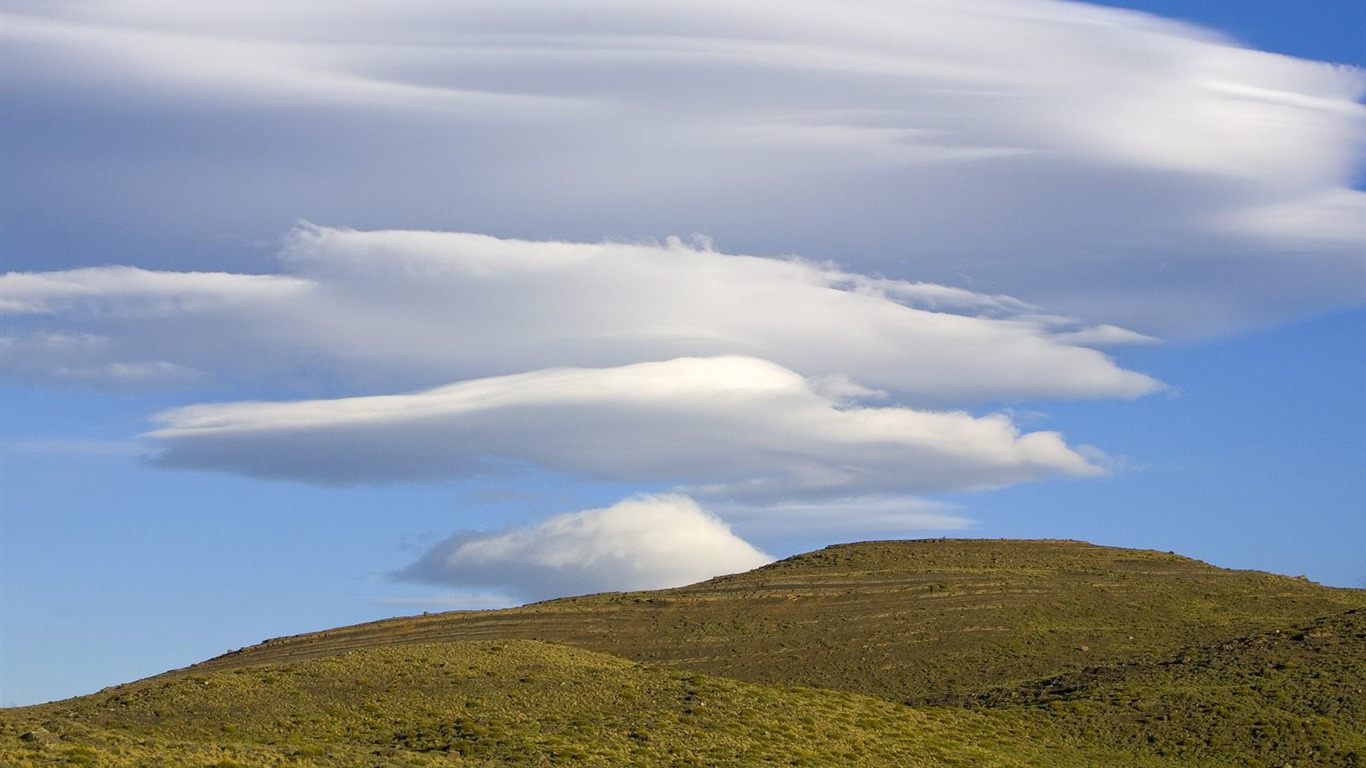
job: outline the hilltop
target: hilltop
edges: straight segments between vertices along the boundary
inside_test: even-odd
[[[4,711],[0,721],[0,757],[17,765],[63,764],[80,756],[108,765],[299,765],[610,764],[1097,765],[1359,765],[1366,754],[1366,591],[1323,588],[1302,579],[1218,568],[1173,554],[1102,547],[1071,541],[924,540],[837,545],[744,573],[671,590],[587,595],[509,609],[406,617],[268,641],[187,668],[66,702]]]

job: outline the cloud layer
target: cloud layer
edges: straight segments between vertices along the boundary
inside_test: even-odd
[[[156,416],[162,427],[150,434],[167,445],[159,461],[166,466],[226,470],[257,476],[298,479],[327,484],[378,483],[511,472],[528,465],[588,479],[679,486],[714,495],[758,499],[984,489],[1057,475],[1091,475],[1101,472],[1051,432],[1020,433],[1005,415],[974,417],[966,413],[848,405],[817,392],[806,379],[775,364],[753,358],[732,356],[643,363],[608,369],[553,369],[459,383],[419,393],[295,402],[256,402],[186,406]]]
[[[686,496],[667,494],[634,497],[605,508],[556,516],[532,527],[489,533],[461,532],[433,547],[420,560],[399,574],[402,578],[468,588],[489,588],[505,591],[528,601],[570,594],[666,588],[698,582],[717,575],[751,570],[774,560],[733,534],[727,525]]]
[[[674,489],[704,497],[727,517],[754,531],[864,531],[881,535],[965,527],[970,522],[911,494],[978,490],[1053,477],[1098,475],[1094,452],[1073,449],[1054,432],[1023,433],[1005,414],[972,415],[963,406],[1000,398],[1136,397],[1162,387],[1144,374],[1126,370],[1092,346],[1154,341],[1123,329],[1051,315],[1010,297],[853,273],[828,263],[721,253],[705,241],[572,243],[511,240],[464,233],[350,230],[305,225],[290,234],[280,254],[281,273],[256,275],[108,267],[0,275],[0,309],[8,319],[0,353],[7,370],[31,380],[136,388],[159,384],[236,391],[337,391],[338,397],[194,404],[156,415],[157,464],[332,485],[379,484],[483,476],[519,483],[544,472],[577,480]]]
[[[1366,150],[1362,71],[1243,49],[1206,30],[1126,11],[1048,0],[799,0],[734,3],[670,0],[635,6],[590,0],[569,11],[547,0],[385,3],[238,3],[232,8],[117,0],[98,4],[8,3],[0,31],[6,45],[7,169],[13,265],[33,271],[38,258],[22,246],[67,238],[88,263],[108,247],[179,269],[203,269],[203,255],[140,251],[141,244],[173,242],[221,255],[209,241],[270,236],[298,216],[356,226],[492,232],[545,241],[706,232],[731,250],[835,260],[856,273],[970,286],[1149,333],[1189,336],[1366,301],[1366,195],[1352,188]],[[83,129],[97,116],[104,129],[96,142]]]
[[[37,379],[97,381],[118,366],[179,381],[191,372],[232,380],[247,371],[278,378],[340,379],[356,386],[390,390],[560,366],[614,366],[686,356],[741,354],[767,359],[838,388],[844,379],[914,402],[939,404],[1022,397],[1133,397],[1156,390],[1158,382],[1122,368],[1088,345],[1144,340],[1114,327],[1090,327],[1042,313],[1016,300],[930,284],[866,277],[824,263],[723,254],[706,247],[665,244],[531,242],[460,233],[343,230],[311,227],[295,230],[281,256],[287,274],[172,273],[117,266],[42,273],[13,273],[0,277],[0,305],[10,327],[0,347],[7,368]]]
[[[839,518],[849,528],[961,527],[966,521],[906,494],[983,488],[1101,471],[1055,432],[1022,433],[1008,416],[967,410],[1016,399],[1139,397],[1162,386],[1098,351],[1109,345],[1224,332],[1366,301],[1366,194],[1354,189],[1366,151],[1366,78],[1360,70],[1246,50],[1209,31],[1130,12],[1048,0],[661,0],[650,2],[516,0],[179,3],[133,0],[81,3],[11,0],[0,15],[5,133],[0,205],[10,274],[0,277],[0,364],[8,377],[47,386],[179,387],[188,401],[237,400],[165,411],[154,434],[163,464],[336,484],[552,470],[572,477],[687,490],[750,530]],[[526,531],[454,540],[422,562],[437,581],[483,586],[511,581],[527,594],[573,570],[547,559],[557,547],[580,558],[587,589],[604,573],[636,575],[647,547],[613,560],[604,541],[651,538],[632,519],[726,553],[744,550],[688,499],[651,496]],[[299,227],[273,262],[261,244],[303,217],[357,228]],[[654,244],[635,239],[694,232],[716,239]]]

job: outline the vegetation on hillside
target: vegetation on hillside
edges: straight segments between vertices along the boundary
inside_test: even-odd
[[[942,695],[915,703],[922,708],[930,704],[1014,712],[1022,708],[1048,714],[1052,723],[1072,739],[1120,746],[1132,754],[1147,753],[1191,763],[1220,763],[1249,766],[1366,766],[1366,611],[1353,610],[1293,628],[1279,629],[1186,650],[1161,661],[1139,659],[1084,670],[1016,686],[985,691],[967,697]]]
[[[923,541],[842,545],[782,561],[758,570],[675,590],[568,598],[509,610],[411,617],[274,640],[191,667],[67,702],[0,711],[0,764],[146,766],[703,765],[1030,765],[1361,766],[1366,756],[1366,591],[1327,589],[1300,579],[1223,570],[1171,554],[1104,548],[1073,542]]]
[[[1085,765],[1121,754],[1103,749],[1063,748],[1055,730],[1024,717],[946,709],[929,714],[884,700],[842,692],[763,686],[670,669],[648,667],[610,656],[533,641],[486,641],[377,648],[291,664],[209,672],[50,705],[9,711],[0,720],[0,760],[6,765],[210,766],[539,765],[801,765],[972,766]]]
[[[611,593],[555,600],[507,610],[450,613],[402,618],[271,641],[198,665],[205,670],[322,656],[384,644],[518,638],[547,640],[647,662],[753,682],[845,690],[900,701],[1019,683],[1136,658],[1161,659],[1188,648],[1310,621],[1366,605],[1366,590],[1328,589],[1304,580],[1250,571],[1226,570],[1168,553],[1102,547],[1071,541],[923,540],[837,545],[748,572],[677,589],[637,593]]]

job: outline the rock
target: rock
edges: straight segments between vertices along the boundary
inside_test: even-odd
[[[19,736],[20,740],[27,743],[41,745],[54,743],[58,740],[57,737],[45,729],[39,727],[24,733]]]

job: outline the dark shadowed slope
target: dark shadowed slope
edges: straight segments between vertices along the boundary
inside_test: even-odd
[[[1145,752],[1186,761],[1213,760],[1245,765],[1351,767],[1366,765],[1366,610],[1352,610],[1292,628],[1272,630],[1185,650],[1161,661],[1137,660],[1099,666],[1018,686],[1003,687],[969,696],[931,696],[916,705],[923,708],[932,703],[981,710],[1017,712],[1022,708],[1046,715],[1072,740],[1114,745],[1135,753]]]

